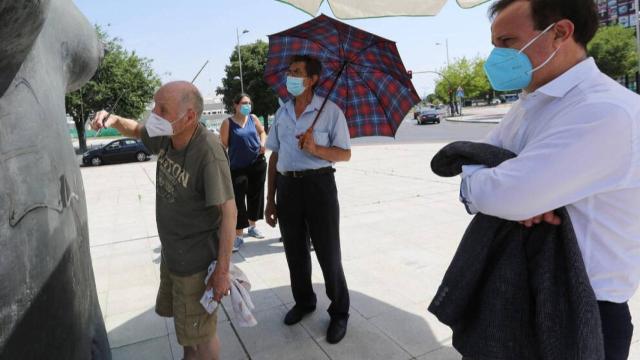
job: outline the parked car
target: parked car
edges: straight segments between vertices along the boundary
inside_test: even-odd
[[[420,114],[417,120],[417,124],[420,125],[431,123],[435,124],[439,124],[441,120],[442,112],[439,110],[435,108],[429,108],[431,109],[426,109],[420,112]]]
[[[90,150],[84,153],[82,158],[83,164],[97,166],[107,163],[113,163],[137,161],[141,162],[148,160],[151,153],[143,144],[140,140],[129,138],[124,138],[122,139],[116,140],[98,148]]]

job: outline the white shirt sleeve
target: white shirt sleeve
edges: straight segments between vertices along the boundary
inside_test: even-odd
[[[490,131],[488,135],[481,141],[484,143],[490,144],[499,147],[503,148],[502,142],[500,140],[500,134],[503,122]]]
[[[478,170],[466,178],[467,198],[479,212],[509,220],[522,221],[567,205],[595,194],[619,188],[630,173],[633,160],[633,118],[622,108],[608,104],[585,104],[564,114],[559,114],[555,121],[559,122],[552,130],[538,136],[528,144],[516,158],[508,160],[495,168]]]
[[[478,209],[474,206],[470,199],[470,184],[467,180],[469,177],[479,170],[487,168],[483,165],[462,165],[461,182],[459,199],[465,206],[467,212],[471,215],[478,213]]]

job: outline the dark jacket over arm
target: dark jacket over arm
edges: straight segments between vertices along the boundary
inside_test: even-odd
[[[566,210],[562,208],[555,211],[562,218],[562,225],[555,226],[544,223],[527,228],[518,223],[482,214],[476,215],[468,227],[429,309],[438,319],[453,329],[453,345],[464,357],[476,360],[579,359],[604,360],[603,344],[598,306],[587,275],[570,219]],[[462,165],[481,164],[492,168],[516,155],[488,144],[467,142],[455,142],[444,147],[432,160],[431,167],[435,174],[448,177],[460,174]]]

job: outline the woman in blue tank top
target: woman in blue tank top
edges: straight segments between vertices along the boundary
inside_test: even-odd
[[[266,134],[263,126],[257,117],[251,113],[252,105],[250,97],[245,94],[239,94],[234,99],[235,114],[222,122],[220,130],[221,141],[228,151],[236,204],[238,211],[236,230],[236,238],[234,242],[234,252],[238,249],[243,242],[243,229],[248,228],[248,235],[257,238],[264,237],[256,227],[256,221],[264,218],[264,186],[266,175],[267,165],[264,155],[265,150]]]

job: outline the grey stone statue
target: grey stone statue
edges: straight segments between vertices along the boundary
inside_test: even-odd
[[[95,71],[103,52],[93,28],[70,0],[0,0],[0,359],[111,359],[109,345],[97,298],[89,248],[86,206],[82,179],[72,146],[65,118],[64,93],[77,89],[89,79]]]

